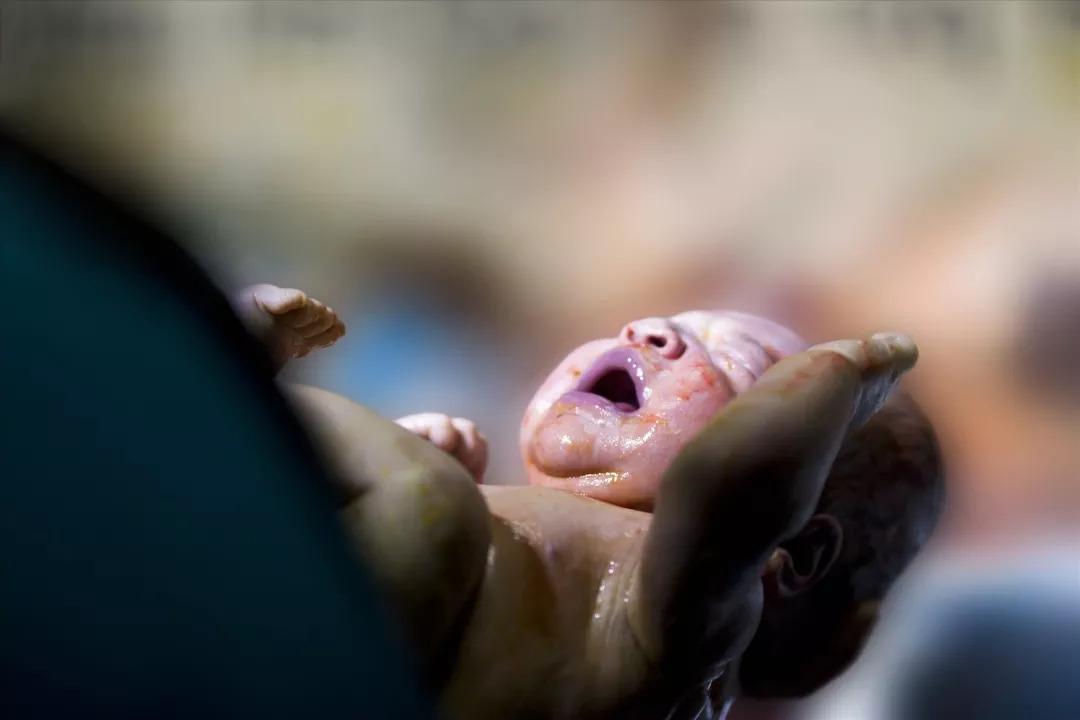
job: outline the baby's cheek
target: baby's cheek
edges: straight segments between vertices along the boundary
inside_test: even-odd
[[[596,462],[596,452],[597,438],[595,432],[587,431],[580,420],[571,413],[560,414],[554,411],[554,417],[543,418],[531,434],[526,460],[547,472],[563,476],[592,468]]]
[[[700,393],[711,394],[728,394],[727,380],[722,376],[715,366],[708,362],[698,362],[689,367],[686,372],[680,375],[678,386],[678,394],[688,399],[692,396]]]
[[[706,422],[730,400],[733,394],[727,380],[712,364],[700,363],[685,369],[679,373],[667,399],[658,409],[676,432],[695,431]]]

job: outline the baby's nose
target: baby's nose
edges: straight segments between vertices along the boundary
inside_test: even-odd
[[[620,333],[620,338],[629,343],[643,345],[647,344],[656,347],[662,356],[671,359],[676,359],[682,356],[686,349],[686,345],[676,327],[668,320],[664,318],[647,318],[628,323]]]

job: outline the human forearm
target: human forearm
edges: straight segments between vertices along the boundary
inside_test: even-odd
[[[640,607],[636,612],[640,634],[660,652],[678,635],[688,642],[711,626],[727,622],[728,605],[741,603],[757,581],[760,569],[778,543],[798,531],[813,511],[833,461],[848,431],[866,419],[884,401],[900,374],[913,365],[917,352],[908,338],[900,336],[877,336],[865,341],[844,341],[818,346],[774,365],[752,388],[733,402],[682,451],[663,479],[639,575]]]

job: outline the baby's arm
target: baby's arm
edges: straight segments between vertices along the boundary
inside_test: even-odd
[[[453,433],[445,432],[440,416],[424,415],[401,419],[408,431],[341,396],[311,387],[285,384],[282,389],[293,402],[325,459],[342,502],[342,516],[347,530],[400,620],[420,659],[431,661],[451,636],[465,606],[481,579],[489,542],[489,513],[471,477],[450,457],[456,457],[479,479],[486,464],[486,442],[469,421],[454,419],[446,421]],[[233,296],[233,307],[250,331],[265,345],[278,370],[291,359],[332,344],[344,334],[346,328],[331,308],[298,290],[264,284],[247,287]]]
[[[799,531],[814,509],[831,466],[847,433],[867,419],[885,400],[901,374],[915,364],[916,346],[906,336],[878,335],[866,341],[842,341],[819,346],[782,360],[733,402],[682,451],[663,478],[632,595],[630,622],[645,651],[658,661],[680,658],[690,662],[730,658],[749,642],[760,614],[762,569],[777,544]]]
[[[344,335],[345,327],[332,308],[296,289],[263,284],[246,287],[232,297],[233,307],[247,328],[267,348],[276,371],[280,371],[289,360],[305,356],[313,350],[330,346]],[[461,463],[479,483],[486,469],[488,454],[487,440],[470,420],[438,413],[421,413],[400,418],[395,422],[414,434],[426,439]]]
[[[342,500],[342,520],[359,553],[373,573],[419,657],[430,667],[454,637],[455,629],[482,578],[490,542],[489,511],[475,483],[462,466],[428,442],[346,398],[307,386],[288,386],[283,388],[304,420],[328,465]]]

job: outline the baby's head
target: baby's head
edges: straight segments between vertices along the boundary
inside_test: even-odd
[[[686,443],[734,396],[750,387],[762,373],[781,358],[804,349],[806,344],[792,331],[769,320],[741,313],[691,311],[668,318],[647,318],[626,324],[617,337],[589,342],[570,353],[547,378],[526,409],[521,431],[521,449],[530,483],[558,488],[626,507],[650,510],[663,472]]]
[[[762,318],[734,312],[688,312],[669,318],[651,318],[628,323],[616,338],[591,342],[576,349],[550,375],[530,403],[522,424],[521,447],[530,483],[554,487],[631,508],[651,510],[662,475],[679,451],[721,408],[781,358],[805,349],[805,343],[791,330]],[[932,427],[913,401],[900,393],[843,443],[811,521],[795,536],[782,543],[761,573],[765,594],[761,623],[741,663],[740,677],[744,693],[761,697],[792,696],[810,692],[839,673],[856,657],[875,622],[879,602],[928,537],[940,513],[944,494],[940,455]]]
[[[762,577],[765,593],[760,625],[740,664],[741,693],[756,697],[797,697],[813,692],[845,669],[856,659],[878,618],[878,609],[887,592],[930,537],[943,507],[945,494],[943,463],[936,436],[929,421],[910,397],[901,392],[846,439],[828,477],[813,516],[798,534],[784,541],[773,554]]]

